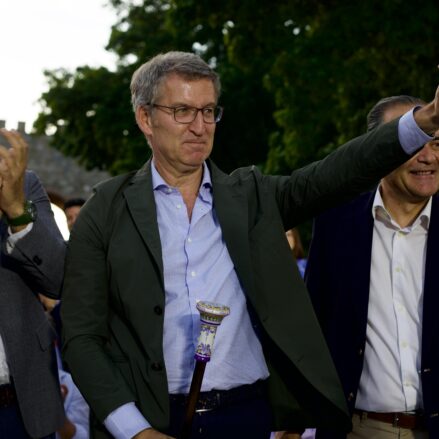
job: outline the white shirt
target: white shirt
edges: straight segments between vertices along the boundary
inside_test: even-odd
[[[357,408],[369,411],[386,412],[394,412],[411,411],[422,407],[422,391],[419,373],[421,357],[422,314],[424,278],[428,231],[431,209],[431,199],[412,225],[403,229],[393,220],[384,206],[379,190],[377,190],[373,205],[374,226],[370,278],[370,289],[364,362],[356,403]]]
[[[0,385],[4,384],[9,383],[9,369],[7,364],[5,351],[3,343],[1,336],[0,337]]]

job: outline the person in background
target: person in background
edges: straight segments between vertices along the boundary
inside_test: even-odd
[[[53,438],[64,421],[64,413],[59,384],[54,347],[55,334],[48,321],[38,297],[38,292],[53,299],[58,298],[62,282],[65,252],[65,243],[55,223],[48,197],[36,175],[27,169],[28,146],[25,141],[17,132],[1,129],[0,133],[11,147],[0,146],[0,364],[0,437],[19,439],[42,438]]]
[[[287,231],[286,234],[287,239],[297,264],[300,273],[303,279],[305,272],[307,260],[305,256],[305,253],[300,236],[299,230],[296,227]]]
[[[64,209],[64,204],[65,200],[63,196],[58,192],[52,189],[47,189],[47,193],[51,203],[51,208],[55,217],[55,221],[65,241],[68,241],[70,233],[69,230],[68,223]]]
[[[55,341],[57,356],[58,372],[61,392],[65,414],[64,424],[56,431],[56,439],[89,439],[89,407],[73,381],[70,373],[65,368],[59,352],[62,346],[61,339],[61,333],[62,323],[60,317],[60,313],[61,301],[39,294],[39,297],[47,313],[48,318],[56,331],[57,336]],[[66,241],[69,239],[70,231],[78,214],[81,207],[86,201],[81,198],[71,198],[67,200],[59,193],[55,190],[49,189],[47,192],[50,200],[56,223]]]
[[[63,207],[65,214],[67,218],[67,222],[69,230],[71,231],[74,224],[79,214],[79,212],[82,207],[85,203],[85,199],[81,198],[71,198],[66,201],[65,202]]]
[[[439,320],[437,314],[439,307],[439,278],[437,274],[439,257],[439,136],[426,143],[411,159],[383,178],[377,187],[346,204],[323,213],[315,219],[306,275],[306,281],[313,303],[338,371],[353,420],[354,428],[347,438],[382,439],[399,437],[422,439],[439,437]],[[426,105],[421,99],[403,95],[381,99],[368,114],[368,129],[372,132],[417,106]],[[318,430],[317,438],[345,438],[345,435]]]
[[[197,299],[224,304],[232,310],[218,329],[212,358],[206,368],[191,439],[270,438],[270,431],[285,431],[282,438],[298,438],[305,426],[318,425],[345,431],[351,426],[343,394],[303,282],[293,262],[284,232],[327,208],[356,195],[405,161],[432,137],[428,134],[439,128],[439,90],[432,104],[346,144],[324,159],[284,176],[262,175],[256,166],[239,169],[230,175],[222,173],[209,158],[213,145],[215,130],[224,110],[218,104],[221,86],[217,73],[194,53],[170,52],[153,57],[134,73],[131,83],[132,102],[137,125],[153,151],[152,158],[139,170],[101,183],[83,208],[73,228],[68,248],[61,315],[63,322],[63,353],[74,379],[94,414],[93,431],[101,437],[147,439],[179,436],[194,366],[194,354],[200,327]],[[248,119],[254,110],[249,106]]]
[[[54,190],[48,190],[48,195],[51,202],[51,208],[54,214],[55,221],[64,239],[68,241],[71,229],[79,213],[80,209],[85,202],[85,200],[81,198],[71,198],[66,201],[64,197]],[[60,317],[60,301],[52,299],[40,294],[39,297],[45,308],[50,313],[57,335],[57,344],[60,350],[62,345],[61,334],[61,329],[62,325]]]

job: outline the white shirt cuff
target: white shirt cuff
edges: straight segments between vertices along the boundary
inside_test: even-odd
[[[18,232],[14,233],[12,231],[10,227],[8,227],[8,232],[9,236],[7,239],[6,244],[6,248],[9,255],[13,250],[18,240],[22,238],[26,235],[32,230],[33,225],[32,221],[23,229]]]
[[[398,126],[398,134],[400,143],[405,152],[410,155],[414,153],[433,138],[425,133],[417,124],[414,118],[414,112],[419,106],[412,109],[406,113],[400,118]]]
[[[130,402],[123,405],[111,412],[104,421],[104,424],[108,431],[113,435],[115,439],[130,439],[144,429],[151,428],[151,425],[146,420],[136,406],[134,402]]]

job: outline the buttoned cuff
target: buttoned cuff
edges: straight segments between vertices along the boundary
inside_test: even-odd
[[[12,253],[13,250],[18,240],[19,240],[29,233],[32,229],[33,225],[32,221],[23,229],[15,233],[14,234],[9,226],[8,229],[8,233],[9,235],[6,242],[6,247],[8,254]]]
[[[425,133],[417,124],[414,118],[414,112],[421,107],[417,106],[406,113],[400,118],[398,126],[398,134],[400,143],[405,152],[410,155],[414,154],[418,150],[424,145],[428,142],[434,138]]]
[[[136,406],[134,402],[130,402],[121,406],[109,414],[104,421],[104,424],[108,431],[113,435],[115,439],[130,439],[144,429],[151,428],[151,425],[149,424]]]

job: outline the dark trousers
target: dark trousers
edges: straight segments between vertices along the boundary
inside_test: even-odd
[[[248,400],[218,408],[210,411],[195,413],[194,418],[191,439],[243,439],[247,438],[256,439],[269,439],[271,432],[271,410],[265,398]],[[176,438],[179,438],[183,422],[185,411],[185,407],[180,404],[171,403],[171,425],[169,429],[166,433]]]
[[[0,408],[0,439],[32,439],[25,430],[22,418],[17,404],[12,404],[8,406]],[[55,439],[55,433],[48,436],[39,439]]]

